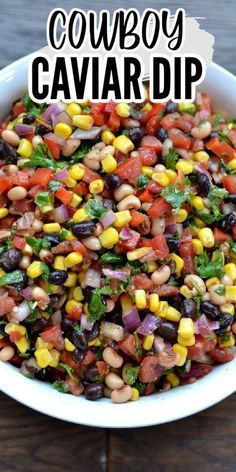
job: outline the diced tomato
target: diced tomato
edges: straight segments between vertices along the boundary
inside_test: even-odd
[[[147,383],[145,388],[144,395],[146,396],[150,395],[155,392],[156,388],[155,383]]]
[[[6,195],[1,194],[0,197],[0,208],[3,208],[7,206],[8,200]]]
[[[79,321],[81,319],[83,312],[82,308],[79,306],[77,307],[76,307],[67,314],[68,319],[72,320],[73,321]]]
[[[118,103],[116,103],[111,100],[109,102],[105,104],[104,112],[105,111],[107,113],[111,113],[115,111],[117,104]]]
[[[4,348],[3,347],[11,345],[11,343],[9,339],[5,338],[1,339],[0,340],[0,349]]]
[[[213,137],[213,138],[206,142],[206,148],[214,153],[218,157],[224,159],[227,163],[231,160],[236,157],[236,152],[234,148],[230,146],[227,142],[220,141],[218,137]]]
[[[159,379],[160,375],[160,366],[158,361],[158,357],[154,355],[155,356],[146,356],[143,360],[140,366],[139,374],[139,378],[142,383],[156,382]]]
[[[26,242],[24,237],[14,236],[12,243],[14,247],[20,250],[24,249]]]
[[[227,137],[229,138],[235,148],[236,148],[236,129],[232,129],[230,130],[229,131]]]
[[[190,132],[192,128],[193,124],[193,117],[189,114],[182,114],[175,122],[175,127],[178,128],[184,132]]]
[[[142,165],[140,159],[136,158],[130,158],[125,161],[125,162],[121,164],[116,168],[115,173],[121,177],[123,179],[124,179],[128,180],[131,184],[136,185],[137,183],[138,178],[141,172],[141,169]]]
[[[82,179],[85,182],[89,184],[90,183],[94,180],[99,179],[100,179],[100,175],[94,171],[90,169],[87,167],[85,167],[85,173]]]
[[[116,244],[117,248],[121,250],[123,252],[128,252],[134,250],[136,247],[140,238],[140,234],[138,232],[131,230],[129,230],[132,235],[132,236],[130,239],[126,240],[121,240]]]
[[[173,146],[174,147],[186,149],[189,149],[191,146],[192,141],[190,137],[185,134],[180,130],[176,128],[173,128],[168,131],[168,135],[171,140],[172,140]]]
[[[62,332],[61,330],[60,323],[56,323],[56,324],[40,333],[40,337],[42,338],[44,342],[48,343],[52,343],[55,347],[57,349],[62,350],[64,347],[64,340],[62,336]]]
[[[0,296],[0,317],[5,315],[8,313],[10,313],[15,306],[15,302],[13,298],[7,296],[7,297]]]
[[[165,108],[165,104],[161,103],[155,103],[154,105],[153,103],[151,110],[147,112],[144,112],[144,113],[141,119],[141,123],[144,124],[146,124],[154,115],[154,117],[158,115],[159,116],[161,111]]]
[[[0,227],[1,231],[3,229],[9,229],[13,226],[12,225],[15,221],[15,217],[11,216],[8,216],[0,220]]]
[[[146,239],[148,238],[141,237],[139,241],[137,246],[138,248],[143,247],[148,247],[152,248],[152,240],[150,239]]]
[[[132,279],[132,284],[135,288],[136,289],[150,290],[153,286],[153,283],[149,277],[144,273],[143,274],[139,274],[134,276]]]
[[[155,253],[155,259],[159,260],[163,260],[164,259],[168,256],[169,252],[169,249],[164,236],[165,235],[159,234],[152,239],[152,247]]]
[[[5,176],[1,176],[0,179],[0,194],[1,194],[7,190],[8,190],[12,187],[13,181],[11,177]]]
[[[25,113],[27,111],[25,106],[24,105],[22,101],[20,101],[16,103],[15,104],[13,107],[12,112],[13,118],[14,118],[22,113]]]
[[[63,350],[60,355],[60,361],[68,365],[73,369],[78,369],[78,363],[77,363],[73,360],[72,353],[72,352],[67,351]]]
[[[30,180],[30,184],[31,186],[40,185],[44,187],[46,187],[50,181],[53,177],[53,172],[51,169],[45,168],[38,168],[31,177]]]
[[[214,361],[220,363],[225,363],[230,361],[234,359],[235,355],[235,350],[230,347],[223,348],[219,347],[215,347],[209,351],[209,354]]]
[[[84,390],[84,388],[79,378],[74,375],[72,377],[68,375],[65,381],[68,388],[71,393],[75,396],[80,396]]]
[[[157,217],[164,216],[168,214],[170,215],[172,210],[172,206],[162,198],[160,197],[158,198],[157,198],[153,205],[149,208],[148,213],[150,217]]]
[[[106,104],[104,103],[90,103],[90,108],[92,116],[97,115],[104,112]]]
[[[147,123],[146,127],[146,131],[148,135],[148,137],[153,137],[155,136],[157,132],[159,127],[160,127],[160,116],[158,115],[151,117],[149,121]]]
[[[162,118],[160,123],[161,125],[161,127],[166,128],[164,129],[168,130],[175,127],[176,123],[176,120],[181,116],[177,113],[172,113],[168,114]]]
[[[15,330],[11,332],[9,336],[10,336],[10,341],[13,343],[19,342],[21,340],[22,336],[22,334],[17,330]]]
[[[157,183],[152,180],[150,180],[147,186],[147,190],[152,194],[160,194],[162,192],[163,188],[160,184]]]
[[[106,115],[103,113],[97,115],[93,115],[94,125],[98,126],[102,126],[106,123],[107,119]]]
[[[157,155],[155,151],[149,148],[142,147],[138,149],[139,155],[143,166],[153,166],[156,164],[157,160]]]
[[[97,370],[98,368],[99,375],[102,375],[103,376],[107,374],[109,370],[109,369],[107,365],[104,361],[97,361],[96,364]]]
[[[199,359],[209,351],[213,349],[215,346],[216,340],[208,340],[204,338],[199,335],[195,336],[195,343],[194,345],[187,348],[188,350],[188,358],[192,360],[196,360],[197,361]]]
[[[236,175],[228,175],[223,177],[223,184],[226,190],[231,194],[235,194],[236,192]]]
[[[157,287],[156,291],[160,297],[166,298],[178,295],[179,291],[178,287],[169,285],[168,284],[164,284]]]
[[[143,203],[144,202],[151,202],[153,199],[153,195],[149,192],[150,191],[146,189],[146,190],[141,191],[138,195],[139,200]]]
[[[90,365],[94,362],[95,358],[95,355],[91,350],[87,350],[84,358],[81,362],[81,365],[85,366]]]
[[[34,186],[29,190],[28,191],[28,196],[32,197],[33,198],[34,198],[36,194],[44,190],[46,188],[40,185],[36,185]]]
[[[25,169],[19,171],[13,176],[14,184],[15,185],[23,186],[24,188],[28,189],[29,185],[30,178],[29,171]]]
[[[124,339],[118,343],[118,348],[127,355],[135,360],[135,361],[140,362],[141,358],[141,356],[137,355],[136,352],[136,348],[134,336],[131,334],[127,336]]]
[[[188,273],[195,273],[194,260],[196,254],[195,253],[194,247],[192,243],[192,241],[181,242],[179,250],[180,256],[184,261],[184,271]]]
[[[132,221],[131,219],[130,224],[130,225],[134,227],[136,227],[140,225],[145,219],[145,215],[143,213],[139,212],[136,210],[131,210]]]
[[[85,257],[88,257],[88,249],[79,241],[75,239],[71,241],[71,244],[73,251],[78,252]]]
[[[191,368],[189,372],[184,372],[180,373],[181,378],[185,379],[195,378],[200,378],[208,374],[213,370],[213,366],[205,364],[197,363],[192,363],[192,364]]]
[[[214,238],[216,243],[221,243],[225,241],[230,238],[230,235],[226,233],[219,229],[220,228],[215,227],[213,232],[214,234]]]
[[[150,149],[154,151],[158,154],[160,154],[162,150],[162,143],[154,136],[144,136],[141,141],[141,143],[140,147],[142,148],[146,148]]]
[[[19,201],[14,201],[12,205],[15,212],[21,214],[23,214],[29,211],[34,211],[34,203],[30,200],[26,198],[27,199],[17,200]]]
[[[47,144],[49,150],[54,158],[54,159],[58,160],[60,158],[61,146],[57,143],[49,138],[45,137],[44,139],[44,143]]]
[[[73,189],[73,192],[77,194],[78,195],[82,196],[86,196],[89,192],[88,185],[86,183],[82,182],[80,182],[80,183],[76,185]]]
[[[115,134],[116,133],[118,132],[120,128],[121,118],[117,115],[115,111],[111,113],[109,118],[107,122],[107,124],[108,128],[112,130]]]
[[[63,187],[61,187],[54,193],[55,197],[59,199],[64,205],[68,205],[72,199],[73,198],[72,193],[68,191],[68,190]]]
[[[199,139],[194,139],[192,140],[191,151],[195,153],[196,153],[196,152],[204,150],[204,141]]]

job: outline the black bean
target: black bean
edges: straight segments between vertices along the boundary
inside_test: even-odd
[[[178,294],[172,297],[171,298],[171,306],[172,306],[178,310],[179,311],[181,311],[181,308],[183,299],[182,295]]]
[[[98,322],[95,322],[91,331],[86,331],[86,337],[87,341],[90,341],[94,339],[99,336],[100,327]]]
[[[63,285],[66,280],[68,275],[66,271],[62,270],[55,270],[51,272],[48,278],[48,279],[51,284],[58,285]]]
[[[0,139],[0,159],[4,160],[7,158],[9,162],[11,162],[16,163],[19,157],[16,151],[11,145],[6,142],[1,138]]]
[[[172,237],[166,237],[166,241],[169,248],[170,252],[177,252],[179,249],[180,244],[180,240],[178,238]]]
[[[112,174],[107,174],[104,178],[106,184],[109,188],[114,189],[120,187],[122,183],[122,181],[120,177],[118,175],[114,174],[110,173]]]
[[[129,137],[133,143],[134,145],[138,145],[142,139],[145,135],[145,129],[142,127],[134,127],[129,130]]]
[[[88,237],[92,235],[96,227],[96,226],[95,222],[91,221],[84,221],[86,222],[76,223],[70,228],[73,234],[73,235],[79,238],[83,238]]]
[[[88,367],[84,375],[84,379],[89,382],[97,382],[99,375],[99,374],[98,370],[96,366],[92,366]]]
[[[162,143],[168,138],[168,134],[166,129],[164,128],[160,128],[157,133],[156,136]],[[159,163],[159,160],[158,161]]]
[[[85,387],[84,392],[85,398],[88,400],[94,401],[99,399],[103,397],[103,392],[104,388],[103,384],[99,383],[93,383],[95,384],[91,384]]]
[[[220,328],[216,330],[215,331],[216,334],[221,334],[227,331],[229,327],[233,324],[234,320],[234,318],[231,314],[227,313],[225,313],[220,316]]]
[[[185,299],[182,303],[181,307],[181,311],[184,317],[189,317],[193,319],[195,318],[196,314],[196,302],[192,299]]]
[[[232,232],[232,228],[236,223],[236,215],[234,213],[230,213],[225,217],[223,221],[220,222],[220,226],[223,231],[227,233],[228,233]]]
[[[43,317],[42,317],[38,319],[31,325],[30,330],[32,336],[37,335],[46,327],[47,323],[47,319]]]
[[[123,322],[121,310],[114,309],[113,311],[106,314],[104,319],[115,324],[117,324],[121,326],[123,326]]]
[[[68,319],[69,318],[64,318],[61,323],[61,328],[66,338],[71,338],[74,331],[74,322]]]
[[[78,349],[83,350],[87,349],[88,345],[85,333],[81,329],[81,331],[74,330],[73,334],[72,335],[72,341],[73,343]]]
[[[96,136],[95,138],[87,140],[82,141],[89,146],[92,146],[98,143],[99,142],[101,142],[101,136],[102,132],[100,131]]]
[[[9,272],[10,272],[18,267],[18,265],[22,257],[22,253],[19,249],[15,248],[11,248],[2,254],[0,261],[0,265],[4,271]]]
[[[220,318],[221,313],[219,307],[215,305],[209,301],[206,301],[201,303],[201,311],[209,318],[214,321],[217,320],[221,319]]]
[[[142,117],[142,112],[140,112],[137,108],[135,103],[134,106],[131,106],[130,113],[130,117],[131,117],[136,120],[140,120]]]
[[[173,113],[177,112],[178,110],[178,104],[171,101],[167,102],[167,103],[165,107],[165,112],[166,114]]]
[[[165,339],[165,340],[170,342],[173,343],[177,340],[177,327],[176,325],[172,323],[167,321],[163,321],[157,331],[159,335]]]
[[[117,211],[117,208],[115,202],[111,201],[113,200],[107,199],[103,199],[103,206],[105,210],[111,210],[115,212]]]
[[[209,178],[204,174],[202,173],[198,173],[197,178],[197,185],[199,193],[202,196],[207,197],[210,191],[211,185]]]
[[[23,123],[29,125],[30,125],[35,121],[35,117],[31,115],[25,115],[23,118]]]
[[[57,234],[53,233],[44,233],[44,235],[43,235],[51,245],[52,247],[57,246],[60,242],[60,240]]]
[[[79,363],[83,361],[86,355],[86,354],[85,350],[81,350],[77,348],[73,351],[72,357],[75,362]]]
[[[37,127],[37,133],[41,136],[42,136],[50,132],[50,130],[47,126],[43,125],[39,125],[41,126]]]
[[[229,194],[227,198],[227,201],[232,202],[230,203],[236,204],[236,193],[234,194]]]
[[[84,288],[83,289],[83,295],[85,299],[86,302],[89,303],[90,303],[94,290],[92,287],[88,287],[88,286]]]

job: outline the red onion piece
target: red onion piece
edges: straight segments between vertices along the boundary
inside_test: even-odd
[[[173,224],[168,226],[165,228],[165,233],[172,234],[176,233],[177,231],[177,224]]]
[[[21,294],[25,299],[26,300],[31,300],[32,298],[32,292],[30,287],[27,287],[20,292]]]
[[[89,130],[83,130],[78,128],[71,136],[71,138],[75,138],[83,140],[87,140],[94,139],[100,132],[102,128],[103,127],[93,127]]]
[[[46,110],[44,111],[43,116],[46,120],[50,119],[52,114],[53,114],[56,116],[64,110],[66,109],[66,105],[64,103],[60,102],[58,103],[54,103],[50,104]]]
[[[27,301],[25,299],[18,307],[14,307],[14,308],[12,311],[13,314],[11,318],[11,322],[19,323],[20,322],[24,321],[30,314],[30,309]]]
[[[53,112],[51,116],[51,121],[53,128],[55,127],[58,122],[57,116],[56,116]]]
[[[68,178],[68,173],[66,169],[65,169],[61,170],[62,171],[56,173],[54,176],[54,180],[61,181],[66,180],[64,179]]]
[[[25,124],[18,124],[15,129],[15,130],[19,137],[20,136],[25,136],[25,135],[33,133],[35,128],[32,126]]]
[[[94,269],[91,268],[87,270],[83,281],[81,285],[83,289],[84,288],[87,286],[91,286],[90,287],[96,288],[100,287],[100,282],[101,276],[100,272]]]
[[[161,323],[161,319],[151,314],[148,314],[144,319],[139,327],[138,326],[137,332],[143,335],[147,335],[151,334],[159,327]]]
[[[35,216],[34,213],[35,212],[26,212],[22,217],[18,219],[16,223],[18,231],[19,230],[21,230],[29,228],[32,224]]]
[[[123,314],[123,324],[127,331],[132,332],[134,331],[140,326],[141,322],[137,308],[134,305],[127,313]]]
[[[165,349],[165,343],[162,337],[159,336],[155,336],[154,341],[154,350],[159,353],[164,351]]]
[[[122,228],[119,235],[122,240],[128,240],[132,238],[132,230],[131,230],[127,227],[126,226]]]
[[[65,146],[64,145],[66,141],[62,138],[59,137],[53,133],[47,133],[49,134],[45,134],[44,137],[45,138],[49,139],[49,140],[54,142],[61,146]]]
[[[212,332],[209,326],[209,323],[205,315],[203,313],[194,324],[194,330],[195,334],[199,334],[203,337],[207,337],[211,336]]]
[[[53,210],[53,211],[55,222],[59,223],[63,223],[71,218],[70,217],[67,207],[65,205],[61,205]]]
[[[213,331],[219,329],[220,327],[220,322],[218,321],[212,321],[208,323],[208,325],[210,329],[211,330]]]
[[[61,122],[69,125],[70,127],[72,124],[72,120],[68,114],[65,111],[61,112],[61,113],[57,115],[57,122]]]
[[[87,316],[84,314],[82,314],[80,322],[82,324],[80,324],[82,329],[86,329],[87,331],[91,331],[93,327],[94,323],[95,322],[89,322]]]
[[[107,268],[103,268],[102,271],[105,276],[114,278],[115,279],[122,281],[125,281],[130,275],[130,269],[128,268],[121,269],[119,270],[115,270]]]
[[[147,262],[155,260],[156,256],[155,253],[151,247],[149,251],[145,256],[144,256],[140,258],[140,262]]]
[[[101,222],[104,228],[106,228],[110,226],[114,222],[116,218],[115,214],[112,210],[108,210],[103,217],[102,216]]]

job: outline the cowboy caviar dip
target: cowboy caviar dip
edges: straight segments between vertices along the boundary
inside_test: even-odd
[[[198,94],[194,103],[151,104],[147,92],[146,101],[140,105],[123,103],[94,104],[90,102],[65,104],[35,105],[27,94],[13,105],[10,115],[1,122],[0,159],[0,359],[19,367],[23,375],[49,382],[59,391],[85,396],[90,401],[105,396],[118,403],[135,400],[140,396],[194,382],[211,371],[215,365],[232,360],[235,356],[236,252],[236,123],[212,112],[210,100],[206,94]]]

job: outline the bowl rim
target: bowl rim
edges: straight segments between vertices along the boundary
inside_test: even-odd
[[[144,427],[166,423],[190,416],[211,407],[236,391],[236,359],[230,362],[217,367],[210,374],[191,385],[186,385],[168,392],[155,394],[148,397],[141,397],[138,402],[131,402],[119,405],[114,404],[107,399],[103,399],[98,402],[90,402],[83,397],[77,397],[70,395],[63,395],[53,389],[50,384],[44,383],[37,380],[32,381],[21,374],[18,369],[7,363],[0,362],[0,390],[22,404],[35,410],[58,419],[88,426],[112,428],[123,428]],[[31,56],[36,53],[31,53],[10,64],[0,71],[0,86],[11,73],[25,66]],[[213,72],[218,72],[236,83],[236,78],[233,74],[212,61],[210,65]]]

